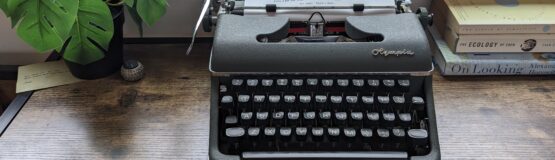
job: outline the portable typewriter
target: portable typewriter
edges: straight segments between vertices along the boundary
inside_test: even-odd
[[[430,49],[424,28],[431,20],[424,8],[411,14],[410,1],[395,0],[222,0],[215,2],[205,2],[202,25],[208,32],[215,23],[216,28],[210,62],[210,70],[212,74],[210,137],[209,153],[211,159],[440,159],[439,147],[432,91],[431,72],[433,68]]]

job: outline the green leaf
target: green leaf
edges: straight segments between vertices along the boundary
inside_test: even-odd
[[[7,0],[7,9],[12,21],[12,25],[17,27],[17,32],[18,36],[40,52],[44,52],[62,46],[64,42],[67,38],[75,21],[79,1],[75,0]]]
[[[144,30],[143,27],[143,22],[141,18],[137,12],[136,7],[137,6],[131,6],[127,5],[126,7],[129,12],[130,15],[133,20],[137,26],[141,37],[143,37]]]
[[[5,13],[8,18],[9,16],[9,15],[7,11],[7,0],[0,0],[0,10],[4,12]]]
[[[79,0],[79,8],[75,24],[72,29],[71,36],[67,45],[64,49],[63,57],[66,60],[83,65],[91,63],[101,59],[104,57],[105,50],[108,50],[109,45],[114,33],[113,21],[111,13],[107,5],[103,1],[97,0]]]
[[[150,26],[151,26],[165,14],[168,5],[166,0],[136,0],[135,2],[137,11],[139,15],[144,22]]]

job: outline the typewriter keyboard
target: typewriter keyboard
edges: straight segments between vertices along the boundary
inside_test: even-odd
[[[330,76],[266,76],[250,77],[234,76],[216,78],[219,86],[218,113],[218,143],[220,151],[225,154],[239,155],[245,152],[315,151],[338,151],[353,152],[376,151],[399,151],[412,156],[423,155],[429,152],[429,138],[428,121],[424,89],[424,78],[407,76],[346,76],[342,75]]]

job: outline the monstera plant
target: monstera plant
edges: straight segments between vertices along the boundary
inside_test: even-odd
[[[122,34],[123,12],[124,6],[129,12],[131,17],[137,24],[142,35],[143,23],[147,25],[152,25],[165,14],[167,6],[166,0],[0,0],[0,8],[11,21],[13,27],[21,39],[38,51],[43,53],[54,50],[61,54],[71,70],[77,77],[87,79],[92,79],[106,76],[116,71],[121,66],[122,60],[122,53],[123,38]],[[89,73],[91,72],[101,72],[99,73]]]

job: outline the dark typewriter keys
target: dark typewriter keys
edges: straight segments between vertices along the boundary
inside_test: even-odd
[[[241,125],[247,127],[253,124],[253,113],[251,112],[242,112],[240,115],[241,121]]]
[[[300,93],[299,96],[298,101],[299,107],[299,111],[309,111],[313,110],[312,103],[312,98],[311,94],[307,93]]]
[[[377,112],[369,112],[366,114],[366,118],[364,124],[365,127],[372,127],[378,124],[380,119],[380,114]]]
[[[359,98],[358,95],[348,95],[345,98],[345,102],[346,100],[347,104],[351,110],[358,111],[361,109],[358,102],[359,102]]]
[[[280,103],[281,99],[281,95],[269,95],[268,97],[268,101],[273,104],[277,104]]]
[[[297,127],[295,130],[295,132],[296,140],[302,142],[306,141],[308,131],[307,127]]]
[[[409,113],[399,113],[399,119],[400,121],[402,126],[410,126],[412,123],[412,115]]]
[[[318,89],[318,82],[319,80],[315,78],[309,78],[307,79],[306,80],[306,85],[308,90],[314,91]]]
[[[274,142],[276,133],[276,128],[274,127],[265,127],[264,130],[264,137],[265,141],[269,143],[269,144],[273,142]]]
[[[338,94],[334,94],[336,95],[331,95],[330,97],[330,101],[332,105],[330,106],[332,107],[331,110],[334,111],[346,111],[347,109],[345,105],[343,103],[343,96]]]
[[[232,128],[227,128],[225,131],[226,138],[228,142],[229,143],[233,145],[232,148],[234,150],[239,150],[241,149],[241,145],[240,144],[245,134],[245,132],[244,128],[238,127],[234,127]]]
[[[220,85],[219,87],[220,93],[226,93],[228,91],[228,87],[225,85]]]
[[[393,139],[396,143],[400,143],[404,141],[405,139],[405,130],[400,128],[394,128],[393,130],[392,128]]]
[[[253,111],[269,111],[270,109],[266,104],[266,95],[262,94],[257,94],[253,96]]]
[[[268,124],[268,114],[270,113],[266,112],[256,112],[256,125],[260,126],[264,126]]]
[[[393,96],[392,98],[395,108],[396,109],[402,111],[406,110],[405,109],[405,97],[403,96]]]
[[[249,127],[247,130],[247,132],[248,138],[251,143],[255,143],[259,141],[260,139],[260,128],[258,127]]]
[[[239,127],[234,127],[232,128],[227,128],[225,132],[227,137],[229,137],[229,139],[235,141],[233,142],[238,142],[238,137],[241,137],[245,135],[245,130],[243,128]]]
[[[237,126],[238,120],[237,116],[231,115],[230,116],[226,116],[224,122],[226,127],[232,127]]]
[[[350,117],[351,115],[349,126],[353,127],[358,128],[362,127],[364,116],[362,112],[351,112],[351,113]]]
[[[423,129],[411,129],[407,131],[407,135],[410,141],[413,145],[427,145],[428,141],[428,134],[427,130]]]
[[[390,140],[390,131],[388,129],[384,129],[380,128],[381,129],[377,129],[377,133],[380,143],[385,144],[383,143],[388,143]],[[385,147],[383,146],[383,145],[379,147],[381,148]]]
[[[430,151],[431,146],[429,140],[425,98],[422,90],[411,91],[415,84],[420,85],[420,79],[414,78],[407,78],[397,79],[397,75],[384,77],[359,75],[262,75],[258,77],[235,76],[219,78],[217,85],[218,100],[219,124],[222,128],[218,133],[218,144],[223,154],[237,155],[246,152],[307,151],[336,151],[340,152],[359,151],[404,151],[411,156],[417,156],[424,155]]]
[[[316,116],[316,112],[312,111],[307,111],[309,112],[304,112],[303,115],[303,119],[302,123],[304,123],[301,125],[306,126],[313,126],[315,122]]]
[[[404,92],[408,92],[410,88],[410,80],[406,80],[407,79],[403,80],[398,80],[398,84],[400,88],[401,91]]]
[[[386,79],[382,81],[383,83],[384,88],[389,91],[392,91],[390,90],[394,89],[395,85],[395,80],[390,79]]]
[[[254,103],[264,103],[266,99],[266,95],[255,95],[253,96],[254,100],[253,98]]]
[[[233,96],[227,95],[226,95],[222,97],[220,101],[220,105],[224,108],[233,109],[232,107],[234,106],[234,101]]]
[[[299,112],[288,112],[287,115],[287,124],[285,125],[293,127],[298,126],[300,114]]]
[[[371,141],[373,137],[373,130],[369,128],[362,128],[361,130],[360,128],[361,136],[362,137],[364,142],[368,143],[371,142]]]
[[[292,129],[288,127],[282,127],[281,129],[280,127],[279,133],[280,135],[279,136],[281,141],[284,142],[289,142],[291,139]]]
[[[289,80],[287,79],[277,79],[276,82],[277,89],[282,91],[286,91],[288,87]]]
[[[341,87],[343,89],[347,87],[349,87],[349,80],[347,79],[337,79],[337,86]]]
[[[305,89],[303,88],[304,86],[304,80],[302,79],[292,79],[291,82],[291,86],[292,90],[299,91]]]
[[[252,111],[252,109],[251,96],[246,94],[239,94],[237,97],[238,106],[241,111]]]
[[[302,104],[310,104],[312,100],[312,99],[311,95],[299,95],[299,102]]]
[[[395,113],[391,113],[385,112],[387,113],[383,113],[382,117],[383,119],[383,123],[387,125],[393,125],[395,121],[396,118]]]
[[[269,110],[276,109],[283,109],[281,103],[281,95],[275,94],[269,94],[268,98],[268,102],[269,102],[267,107]]]
[[[374,102],[374,96],[362,96],[361,99],[363,105],[362,109],[363,108],[367,110],[372,109]]]
[[[285,113],[282,111],[276,111],[272,113],[272,125],[277,126],[281,126],[285,125]]]
[[[388,105],[390,103],[390,99],[389,96],[378,96],[377,99],[380,104],[384,105]]]
[[[380,85],[380,84],[379,80],[375,79],[371,79],[367,80],[368,86],[371,88],[369,89],[374,91],[378,89]]]
[[[332,87],[334,84],[334,80],[332,79],[322,79],[322,86],[325,87]]]
[[[315,110],[319,110],[328,109],[327,106],[328,96],[324,94],[316,94],[315,97],[315,104],[314,108]]]
[[[259,80],[257,79],[247,79],[247,86],[249,87],[253,87],[253,88],[258,86],[259,82]]]
[[[356,141],[356,135],[357,137],[356,130],[353,128],[344,128],[343,131],[345,133],[343,133],[345,137],[345,139],[347,142],[348,143],[355,143]]]
[[[317,142],[322,142],[324,138],[324,128],[320,127],[315,127],[311,129],[312,137],[312,141]]]
[[[414,96],[416,97],[412,97],[412,101],[411,108],[416,110],[423,111],[425,107],[424,99],[422,97]]]
[[[324,112],[319,112],[318,126],[322,126],[324,127],[332,125],[330,124],[331,118],[332,117],[331,112],[327,111],[322,111]]]
[[[284,95],[283,98],[284,98],[284,102],[288,104],[290,104],[295,103],[296,99],[296,96],[294,95]]]
[[[352,83],[355,88],[359,88],[364,86],[364,80],[362,79],[354,79],[353,78]]]
[[[333,126],[342,127],[343,127],[347,124],[346,123],[348,117],[346,112],[337,112],[334,114],[333,121]]]
[[[297,102],[296,104],[297,99],[296,95],[288,94],[287,94],[283,96],[283,100],[285,104],[282,108],[284,110],[291,110],[296,111],[298,109]]]
[[[328,138],[329,141],[333,142],[337,142],[340,138],[341,132],[339,128],[333,127],[331,128],[327,128]]]
[[[244,80],[242,79],[233,79],[232,82],[232,86],[236,87],[240,87],[243,86]]]
[[[267,90],[268,90],[272,89],[270,88],[274,86],[274,80],[272,79],[262,79],[261,82],[261,86]]]

